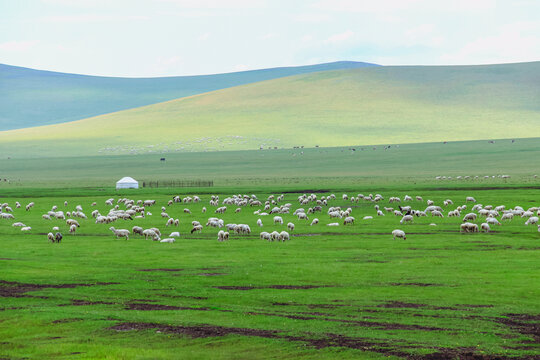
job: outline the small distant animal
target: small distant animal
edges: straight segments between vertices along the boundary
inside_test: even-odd
[[[160,158],[160,161],[166,161],[166,159],[164,158]]]

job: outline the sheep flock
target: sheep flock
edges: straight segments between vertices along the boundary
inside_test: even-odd
[[[285,194],[264,196],[235,194],[230,196],[214,195],[199,196],[195,195],[183,196],[175,195],[163,201],[121,198],[108,198],[99,205],[97,201],[92,201],[89,210],[80,205],[71,206],[67,200],[57,204],[47,204],[51,208],[39,217],[27,215],[34,213],[35,201],[23,205],[19,202],[0,204],[0,226],[9,222],[12,227],[18,227],[23,233],[36,234],[36,228],[46,224],[50,224],[50,232],[42,234],[52,243],[60,243],[66,233],[74,237],[95,232],[95,227],[85,230],[89,222],[93,222],[103,229],[99,234],[110,232],[111,239],[131,240],[139,238],[172,245],[181,236],[180,225],[190,229],[185,235],[189,237],[199,234],[214,234],[217,241],[221,243],[240,238],[256,238],[271,242],[288,242],[295,234],[295,228],[300,224],[309,226],[310,231],[319,227],[331,227],[347,229],[356,228],[355,233],[359,233],[366,224],[371,224],[386,216],[391,217],[393,226],[385,222],[389,239],[407,240],[407,231],[423,218],[428,218],[431,226],[437,227],[437,222],[445,218],[455,224],[455,232],[463,234],[486,233],[498,231],[511,222],[519,222],[528,227],[535,227],[539,233],[540,207],[515,205],[511,208],[501,204],[480,204],[473,195],[437,202],[420,195],[386,196],[379,194],[342,194],[338,197],[334,194],[320,195],[314,193],[289,196],[285,199]],[[222,218],[225,213],[229,217],[241,217],[245,223],[232,223]],[[205,204],[201,211],[196,209],[192,204]],[[250,220],[246,221],[246,212]],[[252,234],[257,228],[258,234]],[[168,214],[176,214],[176,218]]]

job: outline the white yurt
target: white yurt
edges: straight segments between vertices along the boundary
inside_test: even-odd
[[[138,189],[139,185],[137,181],[130,177],[123,177],[123,178],[116,182],[116,189]]]

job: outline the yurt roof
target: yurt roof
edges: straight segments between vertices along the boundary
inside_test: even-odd
[[[130,177],[124,177],[117,182],[118,183],[139,183],[136,180]]]

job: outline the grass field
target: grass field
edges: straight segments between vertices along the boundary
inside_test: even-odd
[[[337,176],[331,189],[340,188],[330,206],[352,207],[355,226],[326,227],[331,221],[325,211],[310,216],[322,220],[315,227],[284,213],[284,221],[297,224],[289,243],[259,241],[254,208],[247,207],[235,215],[233,205],[222,217],[226,223],[249,223],[254,233],[249,236],[232,235],[227,243],[216,242],[217,229],[205,228],[201,234],[189,234],[192,219],[206,222],[216,208],[208,205],[209,195],[201,195],[202,203],[165,205],[172,195],[181,194],[187,189],[124,191],[101,189],[2,189],[2,202],[23,204],[22,208],[14,210],[15,220],[0,220],[1,269],[0,294],[0,358],[107,358],[111,359],[202,358],[280,358],[372,358],[403,357],[422,359],[506,358],[537,359],[540,355],[538,326],[540,321],[538,257],[540,253],[540,235],[535,226],[524,226],[520,217],[496,227],[492,233],[458,234],[461,218],[416,218],[413,225],[400,225],[398,216],[376,217],[373,202],[352,203],[341,199],[342,191],[352,195],[379,192],[386,198],[377,205],[398,207],[388,202],[389,196],[420,195],[440,205],[447,197],[455,202],[445,212],[465,202],[465,196],[474,196],[482,204],[530,207],[540,205],[540,193],[529,184],[491,184],[483,189],[470,189],[466,181],[432,191],[412,182],[394,183],[380,179],[377,184],[346,185]],[[76,235],[69,235],[63,220],[43,221],[40,216],[56,205],[65,212],[80,204],[88,216],[95,209],[107,214],[106,198],[157,199],[157,205],[146,209],[155,215],[131,221],[118,220],[113,226],[122,228],[159,226],[165,238],[170,231],[180,231],[181,237],[173,244],[163,244],[132,236],[129,241],[114,239],[107,225],[97,225],[92,219],[82,220]],[[180,218],[180,228],[166,228],[158,212],[163,204],[172,218]],[[45,235],[57,224],[65,237],[61,244],[48,244]],[[265,184],[255,194],[264,200],[270,192],[281,193],[279,183]],[[262,216],[264,231],[285,230],[281,225],[271,225],[271,216]],[[407,231],[407,240],[393,240],[390,234],[395,227]],[[10,225],[19,220],[32,227],[30,234]],[[298,208],[297,193],[285,193],[285,201]],[[242,187],[230,188],[219,198],[249,191]],[[27,212],[23,206],[33,200],[37,205]],[[314,189],[328,188],[328,183],[312,184]],[[422,210],[426,205],[416,201],[409,204]],[[373,221],[361,220],[364,215],[374,215]],[[188,189],[200,194],[210,189]],[[184,214],[183,208],[190,208],[193,215]],[[209,208],[206,214],[200,213],[203,206]]]
[[[353,151],[349,148],[322,148],[279,150],[188,153],[80,157],[8,158],[4,155],[0,160],[0,179],[9,179],[10,183],[0,180],[0,192],[18,191],[22,188],[56,188],[60,191],[72,187],[113,188],[116,181],[125,176],[130,176],[140,181],[211,180],[217,189],[210,188],[206,191],[223,191],[240,186],[246,191],[257,191],[270,188],[279,191],[286,189],[312,189],[321,188],[338,190],[347,186],[374,186],[382,183],[394,185],[416,183],[434,187],[451,185],[455,180],[436,181],[435,176],[460,176],[511,175],[510,179],[469,180],[469,186],[479,186],[483,184],[538,184],[540,179],[534,179],[533,175],[539,175],[540,139],[534,139],[497,140],[492,144],[486,141],[415,144],[404,144],[384,150],[384,146],[355,146]],[[159,161],[162,156],[166,158],[165,162]]]
[[[381,139],[390,144],[508,138],[540,137],[540,86],[540,62],[530,63],[480,66],[402,67],[372,67],[349,70],[327,71],[259,82],[63,124],[0,132],[0,153],[15,156],[54,156],[134,154],[215,150],[235,150],[256,149],[260,147],[331,146],[380,144]]]
[[[73,121],[89,117],[193,95],[224,88],[282,77],[319,71],[361,67],[374,65],[365,63],[344,61],[331,63],[292,67],[275,68],[214,75],[149,78],[127,78],[92,76],[44,71],[0,64],[0,130],[14,129]]]

